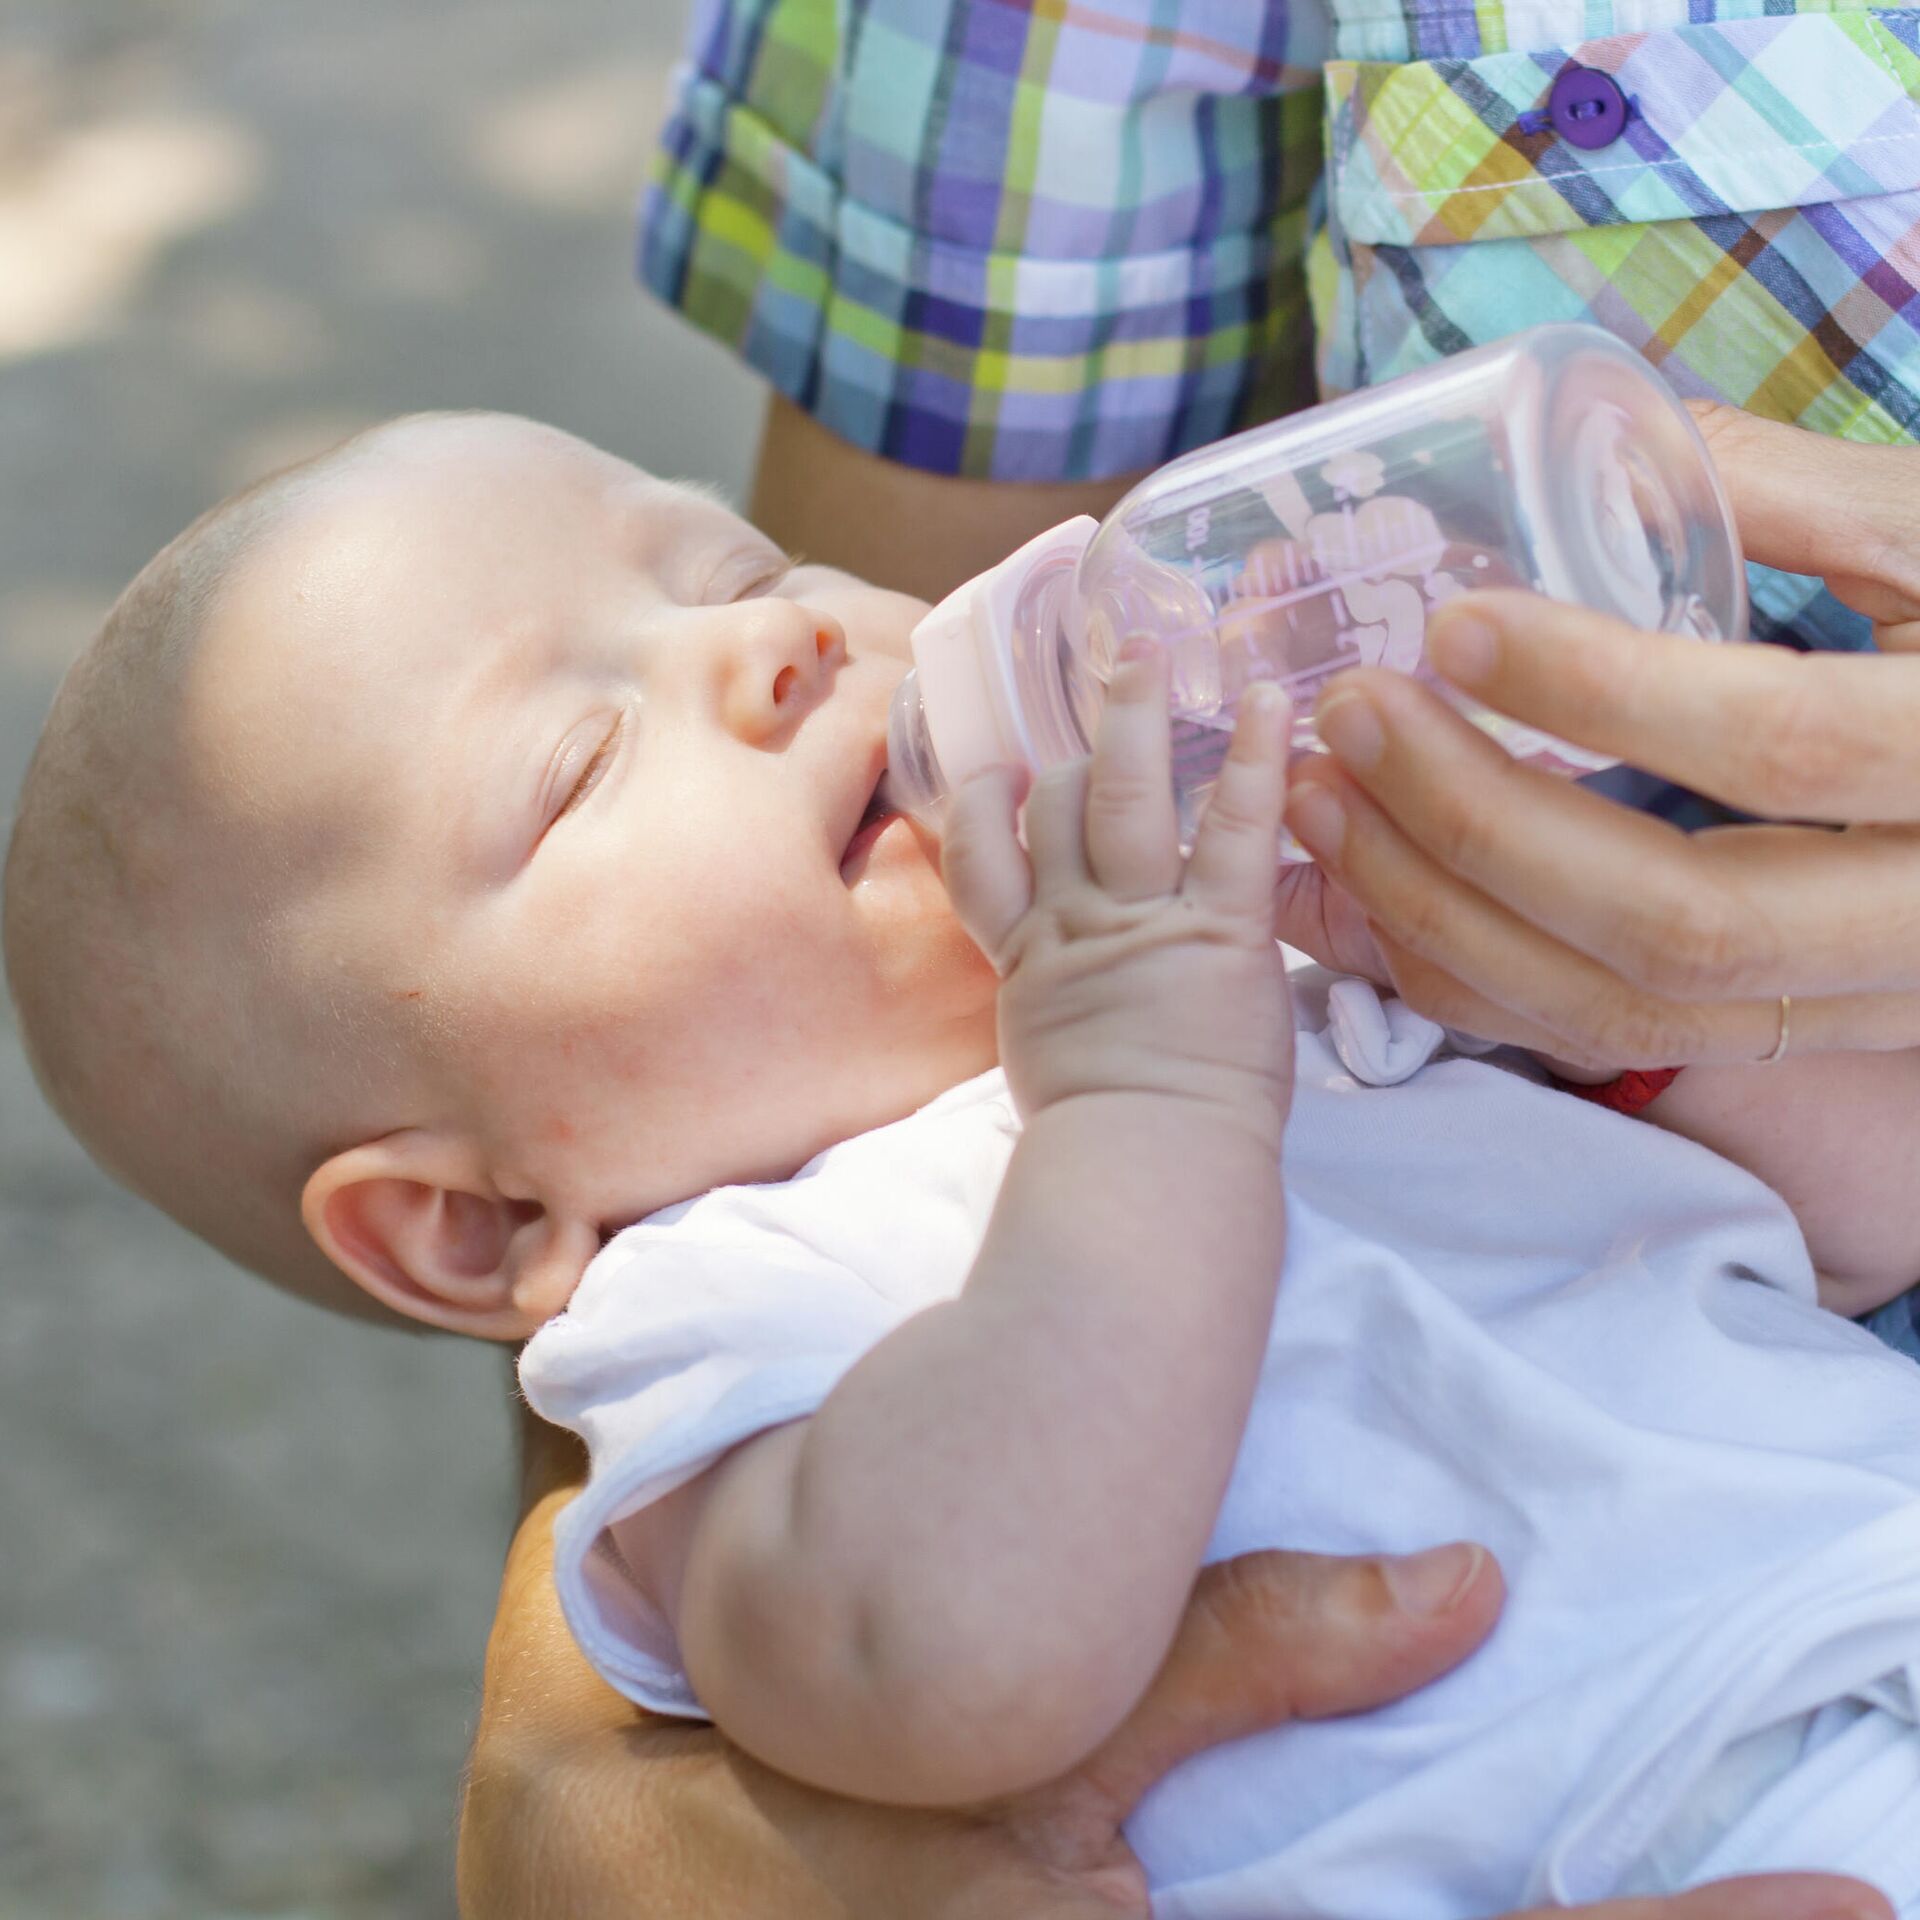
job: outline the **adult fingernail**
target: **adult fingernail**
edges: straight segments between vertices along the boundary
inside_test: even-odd
[[[1325,864],[1336,858],[1343,844],[1346,828],[1345,810],[1338,798],[1325,787],[1317,783],[1308,783],[1295,787],[1288,801],[1285,818],[1290,828],[1317,860]]]
[[[1376,765],[1385,749],[1384,733],[1371,703],[1357,691],[1334,694],[1319,707],[1314,720],[1321,740],[1342,763],[1356,770],[1366,770]]]
[[[1428,639],[1429,659],[1442,677],[1462,685],[1472,685],[1489,678],[1496,664],[1499,634],[1482,616],[1461,612],[1435,622]]]
[[[1486,1550],[1470,1543],[1458,1543],[1403,1557],[1388,1559],[1382,1563],[1383,1576],[1397,1605],[1403,1612],[1418,1616],[1433,1616],[1452,1610],[1477,1578]]]

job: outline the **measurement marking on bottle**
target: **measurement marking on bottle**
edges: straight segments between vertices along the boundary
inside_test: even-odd
[[[1209,714],[1181,710],[1174,715],[1173,758],[1176,770],[1190,769],[1197,757],[1224,756],[1226,739],[1235,723],[1234,707],[1225,704]],[[1309,704],[1305,696],[1326,681],[1362,661],[1361,650],[1348,638],[1341,639],[1334,655],[1288,674],[1251,676],[1249,684],[1259,680],[1285,689],[1297,710]],[[1207,748],[1200,745],[1202,739],[1215,744]]]
[[[1245,599],[1230,596],[1224,601],[1214,601],[1210,591],[1208,597],[1217,610],[1213,619],[1163,636],[1164,644],[1173,645],[1214,634],[1222,615],[1250,615],[1278,611],[1348,586],[1376,581],[1380,575],[1423,570],[1429,550],[1424,547],[1386,556],[1350,571],[1313,578],[1294,590]]]

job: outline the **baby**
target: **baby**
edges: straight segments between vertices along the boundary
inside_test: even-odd
[[[920,603],[787,558],[715,502],[528,423],[481,415],[401,421],[226,504],[149,565],[62,689],[24,791],[6,871],[6,965],[32,1059],[49,1095],[102,1165],[241,1263],[326,1304],[529,1346],[522,1373],[536,1406],[587,1434],[595,1473],[562,1539],[562,1592],[589,1655],[637,1700],[712,1716],[771,1764],[845,1792],[932,1805],[1007,1792],[1072,1766],[1122,1719],[1154,1673],[1201,1560],[1271,1544],[1397,1550],[1457,1536],[1492,1546],[1513,1589],[1501,1629],[1462,1672],[1384,1714],[1247,1743],[1181,1770],[1134,1830],[1162,1912],[1462,1913],[1780,1862],[1863,1872],[1920,1913],[1920,1375],[1814,1300],[1862,1314],[1911,1286],[1920,1221],[1905,1063],[1865,1058],[1683,1074],[1659,1113],[1800,1197],[1801,1227],[1750,1171],[1493,1066],[1447,1061],[1396,1090],[1361,1090],[1316,1033],[1296,1036],[1271,911],[1285,779],[1283,714],[1251,700],[1190,860],[1175,845],[1158,663],[1126,661],[1091,766],[1041,781],[1015,837],[1016,786],[996,774],[963,789],[941,849],[878,801],[887,708]],[[1455,1588],[1480,1570],[1465,1548],[1430,1564]]]

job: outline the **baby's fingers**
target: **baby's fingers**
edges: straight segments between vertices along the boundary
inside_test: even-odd
[[[1291,706],[1278,686],[1256,682],[1241,700],[1232,742],[1196,835],[1181,891],[1184,896],[1229,913],[1252,912],[1267,918],[1275,887],[1285,798]]]
[[[1011,936],[1032,905],[1033,883],[1029,860],[1016,835],[1017,813],[1029,780],[1024,768],[998,766],[964,781],[952,798],[946,818],[942,844],[942,876],[962,926],[1001,973],[1007,972]]]
[[[1099,722],[1085,802],[1085,850],[1092,876],[1111,897],[1127,903],[1172,894],[1182,871],[1172,785],[1167,657],[1164,650],[1149,641],[1131,640],[1124,647]]]

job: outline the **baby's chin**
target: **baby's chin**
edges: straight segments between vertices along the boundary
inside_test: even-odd
[[[927,902],[927,910],[904,923],[882,957],[882,980],[890,995],[909,1010],[903,1045],[923,1062],[938,1062],[950,1085],[984,1070],[997,1060],[996,1011],[999,982],[991,964],[956,918],[942,889]]]
[[[854,836],[840,870],[854,906],[879,953],[879,971],[890,991],[905,994],[916,990],[908,983],[918,980],[918,993],[935,1004],[946,1001],[945,983],[955,978],[992,980],[991,969],[958,920],[941,877],[941,847],[936,831],[913,816],[892,812]]]

